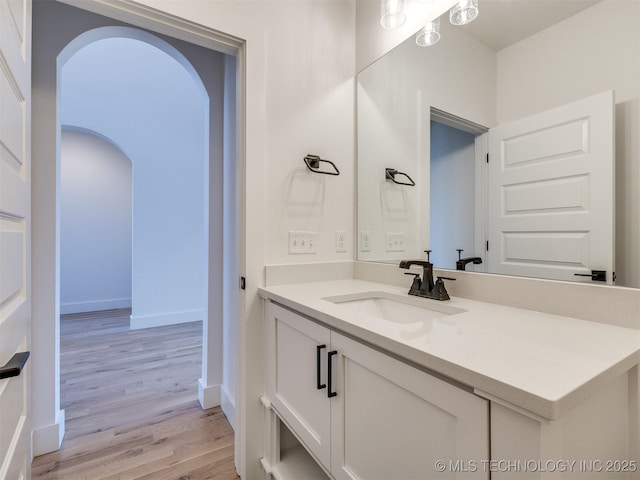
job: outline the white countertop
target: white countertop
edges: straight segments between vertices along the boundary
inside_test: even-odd
[[[608,382],[640,362],[640,331],[593,322],[453,297],[446,302],[410,297],[422,302],[433,303],[464,309],[465,312],[419,323],[394,323],[377,318],[351,314],[342,306],[323,299],[327,297],[365,292],[384,292],[408,297],[407,289],[359,280],[339,280],[323,282],[265,287],[259,290],[261,296],[297,311],[331,327],[470,387],[480,394],[487,394],[546,419],[557,419]]]

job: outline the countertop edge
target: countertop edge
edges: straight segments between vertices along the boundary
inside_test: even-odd
[[[460,365],[407,345],[340,319],[300,302],[291,299],[263,287],[258,292],[262,299],[272,301],[302,314],[330,328],[359,340],[395,357],[448,378],[455,382],[467,386],[473,391],[485,392],[494,397],[547,420],[557,420],[577,405],[611,381],[640,363],[640,346],[636,351],[594,376],[589,380],[559,399],[548,399],[485,375],[468,369]]]

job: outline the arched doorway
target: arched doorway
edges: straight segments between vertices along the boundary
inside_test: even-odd
[[[132,231],[131,329],[141,328],[204,320],[207,315],[205,304],[206,279],[204,266],[207,262],[206,235],[209,218],[205,215],[208,193],[209,133],[210,99],[201,79],[186,58],[170,45],[154,36],[134,28],[106,27],[89,31],[75,39],[59,56],[59,117],[61,125],[72,125],[97,132],[122,148],[133,164]],[[70,48],[74,54],[67,57]]]
[[[53,180],[58,174],[51,171],[56,163],[50,164],[51,151],[39,150],[37,164],[44,180],[38,181],[37,213],[34,217],[34,232],[38,239],[33,251],[38,258],[37,266],[34,270],[34,293],[34,317],[40,319],[38,331],[34,333],[34,342],[41,354],[34,362],[34,372],[37,377],[34,388],[34,450],[37,454],[57,449],[64,433],[64,411],[60,410],[59,395],[59,321],[59,301],[57,297],[59,286],[59,260],[58,219],[54,208],[46,205],[56,198]],[[205,304],[208,315],[204,328],[204,340],[207,346],[203,354],[202,377],[198,385],[200,402],[205,408],[225,402],[225,392],[223,388],[222,340],[227,335],[223,331],[223,306],[237,302],[237,292],[223,293],[223,279],[229,279],[229,271],[223,271],[223,259],[227,241],[220,228],[227,214],[232,218],[236,213],[223,211],[222,200],[224,190],[235,189],[236,185],[223,185],[223,162],[235,162],[235,158],[227,158],[222,139],[227,132],[214,128],[214,122],[210,122],[211,130],[219,141],[212,140],[209,145],[209,159],[204,176],[210,180],[212,191],[216,192],[206,205],[206,217],[214,219],[205,233],[208,262],[201,266],[210,288],[205,288],[207,298]],[[72,26],[57,33],[47,46],[47,60],[39,59],[38,67],[47,71],[46,76],[34,69],[37,89],[45,85],[56,94],[39,101],[48,120],[35,122],[39,131],[39,144],[50,145],[54,128],[59,132],[60,112],[51,116],[49,112],[56,111],[55,101],[59,99],[60,70],[58,66],[84,46],[83,42],[92,42],[113,37],[129,38],[133,33],[147,38],[156,47],[164,41],[160,37],[138,29],[120,26],[95,28],[96,24],[93,20],[84,26],[70,19],[68,11],[59,14],[65,17],[65,24]],[[225,74],[236,70],[235,58],[224,56],[222,63],[226,69],[203,82],[208,91],[212,85],[226,93],[227,79]],[[220,126],[224,121],[227,112],[235,111],[235,104],[215,105],[216,113],[209,116]],[[224,383],[230,398],[235,392],[235,378],[231,378]],[[234,360],[235,350],[234,344],[231,348],[234,353],[224,358]],[[118,24],[108,19],[101,19],[106,24]],[[192,62],[192,51],[184,54]],[[235,398],[230,407],[235,411]],[[57,4],[56,8],[71,8]],[[56,23],[48,17],[51,25]]]

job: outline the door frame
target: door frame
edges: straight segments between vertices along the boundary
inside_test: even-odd
[[[230,249],[237,260],[236,268],[231,270],[232,275],[245,275],[246,239],[245,229],[246,209],[245,194],[246,186],[246,101],[246,52],[245,41],[236,37],[145,6],[116,0],[96,0],[89,2],[78,0],[56,0],[62,3],[127,23],[131,25],[192,43],[236,58],[236,128],[234,172],[230,175],[235,178],[235,220],[236,230],[233,246],[224,238],[224,256]],[[235,406],[236,425],[235,458],[236,468],[241,474],[244,469],[244,449],[239,447],[243,445],[244,421],[243,373],[245,368],[242,352],[245,344],[245,331],[243,327],[246,322],[245,295],[234,289],[223,289],[223,283],[238,284],[238,279],[225,276],[218,285],[210,285],[221,290],[220,295],[224,302],[234,301],[237,312],[237,318],[224,319],[210,314],[208,319],[209,325],[217,334],[221,334],[226,324],[235,321],[237,330],[236,343],[233,347],[237,373],[235,385]],[[59,412],[59,376],[56,381],[54,404],[59,417],[53,426],[59,429],[59,438],[55,438],[57,432],[46,426],[43,437],[52,444],[61,442],[64,431],[64,412]],[[59,364],[59,332],[55,332],[55,358],[45,359],[53,364]],[[208,349],[207,356],[219,362],[223,359],[221,341],[219,352],[214,352],[214,348]],[[222,388],[222,365],[220,371],[220,383]],[[59,304],[59,297],[56,301],[56,311]],[[57,296],[57,285],[50,290],[55,290]],[[58,315],[55,311],[48,314]],[[50,292],[40,292],[44,295]]]
[[[488,223],[487,213],[488,203],[488,136],[489,128],[432,106],[430,106],[430,121],[434,121],[459,130],[475,135],[474,156],[475,176],[474,249],[473,255],[483,257],[483,263],[479,265],[474,265],[473,272],[486,272],[488,261],[487,257],[489,253],[486,246]]]

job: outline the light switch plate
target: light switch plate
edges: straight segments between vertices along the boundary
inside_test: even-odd
[[[406,249],[406,235],[403,233],[387,233],[385,237],[385,250],[388,252],[404,252]]]
[[[301,231],[289,231],[289,246],[288,250],[289,254],[312,254],[317,253],[317,232]]]

